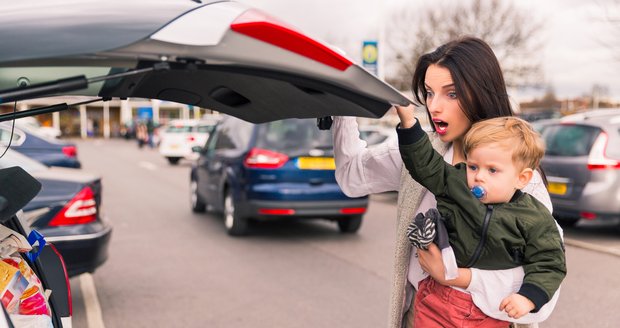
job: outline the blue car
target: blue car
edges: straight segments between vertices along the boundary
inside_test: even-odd
[[[232,117],[227,117],[215,127],[205,147],[195,149],[201,154],[191,169],[190,188],[191,209],[195,212],[203,212],[207,209],[223,213],[226,228],[229,235],[242,235],[248,233],[248,220],[268,220],[287,218],[319,218],[335,221],[342,233],[353,233],[359,229],[368,205],[368,197],[352,198],[345,195],[337,184],[334,172],[335,168],[331,132],[319,130],[316,125],[316,119],[290,119],[258,124],[254,124]]]
[[[10,141],[10,148],[19,152],[48,166],[55,166],[73,168],[80,168],[81,164],[77,157],[77,148],[75,144],[56,139],[52,139],[33,130],[16,126],[13,128],[11,122],[5,122],[0,125],[0,145],[8,146]]]

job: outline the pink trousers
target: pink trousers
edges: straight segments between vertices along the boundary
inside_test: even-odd
[[[449,327],[468,328],[472,327],[481,328],[509,327],[510,323],[492,318],[484,314],[473,302],[471,295],[449,287],[441,285],[429,277],[419,283],[419,287],[414,302],[414,327],[419,328]]]

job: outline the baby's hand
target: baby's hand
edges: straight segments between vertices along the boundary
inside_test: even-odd
[[[524,315],[532,311],[535,307],[534,303],[527,298],[519,294],[512,294],[504,299],[501,303],[499,310],[501,311],[505,311],[509,317],[514,319],[518,319]]]

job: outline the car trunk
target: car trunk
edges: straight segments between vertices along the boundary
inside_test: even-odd
[[[600,133],[600,129],[592,126],[576,124],[558,124],[545,127],[542,136],[546,145],[546,153],[541,163],[543,169],[549,182],[548,189],[551,197],[566,200],[576,200],[580,198],[585,187],[588,182],[595,182],[603,178],[600,174],[595,174],[588,168],[588,164],[590,151],[594,142]]]
[[[261,124],[257,127],[255,147],[258,149],[273,152],[282,157],[283,165],[277,168],[269,169],[251,168],[247,169],[249,179],[254,181],[253,185],[252,196],[267,200],[276,197],[283,200],[301,201],[310,199],[315,200],[328,200],[347,199],[337,184],[335,178],[332,140],[330,132],[318,130],[316,126],[316,120],[299,119],[289,119],[281,121]]]

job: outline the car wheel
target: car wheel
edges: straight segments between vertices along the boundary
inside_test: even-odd
[[[232,190],[228,189],[225,196],[224,203],[224,214],[225,226],[229,235],[238,236],[246,234],[248,229],[248,224],[247,219],[241,218],[237,213],[235,208],[235,204],[232,195]]]
[[[576,225],[580,220],[580,218],[576,217],[556,217],[555,216],[556,220],[561,227],[572,227]]]
[[[358,231],[361,226],[362,222],[362,216],[360,215],[355,215],[357,216],[352,216],[339,219],[338,221],[338,225],[340,232],[345,233],[354,233]]]
[[[202,199],[197,190],[198,186],[197,187],[198,182],[192,179],[190,183],[190,197],[191,207],[192,211],[198,213],[205,212],[206,208],[206,204]]]
[[[169,164],[173,165],[177,165],[181,158],[177,157],[167,157],[167,159],[169,162]]]

